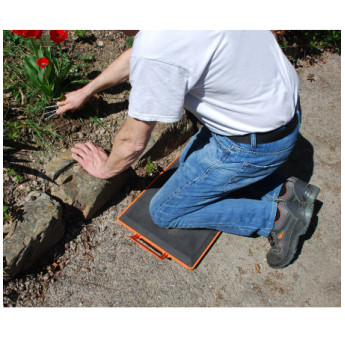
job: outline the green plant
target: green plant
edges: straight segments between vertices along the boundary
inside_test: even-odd
[[[134,42],[134,37],[126,37],[125,44],[125,49],[128,49],[132,47]]]
[[[52,150],[52,149],[49,144],[49,138],[52,136],[56,138],[61,138],[61,136],[52,129],[54,125],[50,124],[47,126],[43,126],[33,120],[29,119],[25,121],[25,123],[26,127],[31,134],[32,134],[33,138],[42,148],[46,147]]]
[[[43,39],[41,39],[43,32],[41,31],[17,31],[15,30],[10,32],[12,32],[28,40],[27,46],[29,50],[29,54],[25,53],[22,57],[22,60],[25,72],[30,82],[42,93],[46,100],[46,101],[58,99],[62,97],[61,86],[67,77],[72,65],[71,60],[62,51],[59,44],[67,38],[68,31],[50,31],[50,40],[56,44],[54,45],[49,44]]]
[[[152,174],[157,168],[157,165],[151,162],[151,158],[149,157],[148,156],[146,167],[145,165],[145,169],[146,173]]]
[[[9,206],[3,204],[3,218],[8,221],[10,220],[10,218],[7,212],[9,208]]]
[[[88,30],[73,30],[73,32],[78,38],[83,39],[87,36]]]
[[[6,137],[12,140],[14,140],[18,138],[19,136],[20,128],[21,130],[24,126],[22,122],[20,121],[13,121],[15,122],[10,122],[4,123],[4,127],[3,130],[5,139]]]
[[[56,138],[62,138],[59,134],[53,130],[53,124],[46,125],[41,125],[39,121],[35,117],[31,116],[27,116],[26,118],[20,119],[16,121],[4,121],[3,129],[4,133],[4,139],[9,139],[13,141],[19,138],[23,134],[27,131],[28,133],[32,135],[34,141],[38,143],[41,148],[47,147],[51,149],[49,145],[49,140],[51,137]]]
[[[89,117],[89,121],[90,121],[97,124],[102,127],[104,127],[104,123],[100,118],[96,116],[91,116],[93,117]]]
[[[13,34],[8,31],[3,31],[3,90],[8,99],[7,101],[14,103],[15,105],[19,105],[23,104],[23,96],[27,97],[26,92],[33,86],[28,86],[27,84],[25,71],[24,70],[20,63],[20,61],[25,52],[28,48],[28,40],[21,37]]]
[[[278,31],[277,34],[279,44],[283,51],[287,53],[289,58],[294,60],[299,57],[304,57],[318,55],[322,53],[326,49],[336,52],[340,53],[341,49],[341,30],[323,30],[319,31],[315,30],[287,30],[285,31]],[[290,50],[291,46],[295,48],[296,55],[294,56],[289,55]]]
[[[16,183],[20,182],[23,178],[23,177],[17,174],[14,170],[15,169],[10,168],[4,169],[6,173],[6,174],[11,176],[14,177],[14,182]]]
[[[42,109],[46,106],[52,104],[53,100],[46,97],[31,81],[27,76],[27,72],[22,61],[25,57],[34,53],[32,50],[32,41],[39,47],[39,40],[41,44],[50,48],[51,57],[58,66],[64,68],[70,64],[70,59],[73,60],[70,70],[67,75],[68,81],[61,80],[53,89],[57,91],[54,98],[61,94],[63,90],[69,91],[74,90],[73,86],[77,83],[85,83],[89,81],[86,78],[86,60],[84,61],[75,54],[72,54],[73,51],[72,47],[67,54],[66,49],[62,50],[59,44],[51,41],[48,33],[48,35],[43,32],[42,36],[38,39],[39,34],[36,34],[37,39],[33,38],[25,38],[4,29],[3,34],[3,133],[4,142],[10,141],[28,142],[28,138],[32,138],[41,148],[50,147],[53,138],[62,138],[55,131],[54,123],[47,124],[42,118]],[[59,41],[65,37],[54,36],[55,40]],[[56,89],[60,86],[60,90]]]
[[[81,60],[88,62],[94,61],[95,59],[94,55],[92,54],[88,54],[81,56]]]

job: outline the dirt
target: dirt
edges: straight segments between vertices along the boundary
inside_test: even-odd
[[[113,288],[103,284],[110,277],[98,270],[97,251],[103,244],[105,251],[110,241],[118,242],[115,251],[108,251],[106,259],[113,263],[131,243],[124,237],[129,236],[121,226],[113,227],[114,219],[147,185],[160,170],[179,154],[181,147],[165,158],[155,162],[158,171],[150,174],[145,172],[145,168],[138,168],[135,176],[121,194],[115,197],[90,221],[86,222],[77,215],[72,213],[65,216],[67,230],[63,241],[43,258],[32,271],[4,284],[3,306],[8,307],[67,306],[79,306],[72,302],[74,290],[64,292],[63,298],[45,297],[60,287],[65,290],[59,282],[61,276],[66,280],[79,276],[85,276],[93,270],[101,278],[99,282],[85,281],[92,288]],[[31,191],[37,190],[49,193],[50,185],[44,175],[43,165],[63,149],[69,148],[77,142],[91,141],[109,151],[114,135],[123,123],[127,113],[130,85],[127,83],[101,93],[80,111],[51,119],[56,132],[62,137],[54,140],[51,146],[55,151],[47,149],[43,152],[35,146],[22,145],[13,152],[9,151],[4,153],[5,159],[15,171],[16,175],[4,172],[3,176],[4,188],[4,204],[10,205],[10,222],[15,222],[16,218],[20,219],[22,203],[25,198]],[[96,76],[119,55],[125,50],[125,38],[122,33],[110,31],[92,31],[90,38],[85,40],[70,39],[67,43],[68,48],[73,48],[74,52],[82,55],[91,54],[95,57],[87,70],[90,80]],[[259,240],[255,247],[250,247],[247,259],[254,262],[250,270],[238,261],[234,272],[241,281],[256,273],[259,283],[253,282],[249,294],[258,294],[262,305],[270,305],[265,297],[268,289],[275,297],[286,293],[290,290],[279,273],[268,272],[264,262],[259,265],[255,260],[257,256],[255,249],[262,244]],[[307,61],[298,61],[297,71],[310,86],[321,93],[330,81],[323,74],[319,76],[318,70],[314,69],[314,65],[320,66],[337,57],[336,55],[326,53],[313,62]],[[240,299],[249,299],[244,290],[239,290],[239,299],[226,295],[226,285],[215,291],[215,302],[212,306],[241,305]],[[121,306],[135,304],[130,302],[130,296],[125,300],[127,291],[120,291],[122,296],[110,306]],[[181,300],[176,296],[174,303],[178,306],[190,306],[203,304],[202,300],[196,299],[190,302]],[[117,265],[123,274],[131,266],[137,272],[138,268],[130,261],[128,267]],[[193,273],[186,277],[177,269],[177,273],[181,278],[197,278]],[[338,293],[338,286],[331,285],[327,287],[334,293]],[[80,306],[92,306],[97,303],[84,303]],[[335,70],[326,76],[332,77],[339,70]],[[299,276],[295,271],[293,278],[295,283]],[[155,270],[154,274],[159,280],[159,270]],[[213,289],[212,285],[204,285],[205,288]],[[196,294],[202,286],[196,286]],[[23,176],[18,183],[17,175]],[[143,302],[144,306],[151,303]],[[119,244],[124,249],[118,249]],[[331,188],[336,189],[334,183]],[[119,283],[120,289],[124,285]],[[104,302],[102,306],[108,306]],[[202,269],[201,274],[205,273]]]

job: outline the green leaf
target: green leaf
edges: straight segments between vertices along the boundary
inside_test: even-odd
[[[46,57],[45,52],[44,54],[44,50],[41,45],[38,51],[38,58]]]
[[[70,62],[67,67],[64,68],[61,75],[60,74],[60,78],[62,78],[64,80],[71,69],[73,65],[72,62]]]
[[[32,62],[31,57],[24,57],[22,61],[23,61],[24,66],[26,66],[33,71],[36,71],[36,68],[33,64],[32,66]]]
[[[52,65],[50,68],[49,66],[49,72],[47,74],[48,81],[50,84],[54,84],[56,81],[57,77],[55,69]]]
[[[31,68],[37,71],[40,69],[38,65],[37,64],[37,58],[34,56],[28,56],[23,59],[26,60]]]
[[[50,61],[49,60],[49,65],[43,70],[45,70],[45,74],[47,75],[45,75],[48,82],[49,84],[50,82],[50,78],[51,72],[53,68],[51,65]]]
[[[37,75],[38,75],[38,79],[39,81],[42,85],[45,84],[46,84],[45,77],[45,70],[44,68],[40,68]]]
[[[33,68],[29,62],[23,60],[24,68],[27,74],[29,79],[36,87],[40,87],[41,85],[41,84],[38,79],[38,74],[36,69],[33,69]]]
[[[57,69],[58,68],[56,63],[55,59],[51,57],[51,54],[49,59],[53,66],[53,67]]]
[[[41,88],[39,88],[43,94],[44,94],[48,97],[52,97],[52,93],[49,87],[50,86],[43,85],[41,86],[39,87]]]

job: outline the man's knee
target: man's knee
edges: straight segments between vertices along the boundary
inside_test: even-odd
[[[149,209],[150,215],[154,223],[159,226],[163,228],[168,228],[169,226],[169,222],[163,215],[161,211],[161,207],[159,204],[159,199],[154,196],[150,203]]]

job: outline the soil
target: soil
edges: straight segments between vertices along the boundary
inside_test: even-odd
[[[17,144],[12,148],[4,148],[4,168],[12,168],[23,178],[18,181],[18,177],[4,172],[3,177],[4,204],[10,206],[9,213],[10,221],[4,221],[6,227],[20,219],[23,202],[30,192],[36,190],[50,193],[50,184],[45,178],[43,166],[58,154],[57,152],[69,148],[78,142],[90,141],[110,151],[114,134],[119,130],[126,117],[130,87],[129,82],[112,89],[101,93],[80,111],[53,118],[48,122],[54,124],[54,130],[62,137],[52,140],[51,149],[40,150],[33,142],[22,144]],[[50,251],[29,273],[21,275],[9,282],[4,282],[3,291],[3,306],[8,307],[16,307],[47,306],[45,299],[45,292],[56,283],[66,267],[74,269],[75,273],[88,273],[94,259],[92,251],[101,241],[106,241],[101,235],[107,231],[108,235],[116,237],[121,230],[109,232],[105,220],[109,220],[140,193],[160,170],[166,166],[181,151],[181,147],[168,156],[155,162],[157,169],[154,173],[147,174],[144,167],[137,168],[132,179],[124,190],[119,196],[115,196],[94,218],[86,222],[79,216],[70,212],[65,215],[66,227],[66,233],[64,238],[57,247]],[[94,56],[87,71],[89,79],[94,78],[125,50],[126,39],[122,33],[111,31],[92,31],[88,39],[69,38],[66,47],[82,55],[92,54]],[[304,74],[311,83],[315,81],[313,68],[313,64],[321,64],[327,62],[327,58],[333,56],[327,53],[312,61],[308,60],[299,61],[297,65],[297,71]],[[48,306],[63,306],[68,300],[68,294],[65,299],[60,299],[59,304],[48,304]],[[260,266],[256,265],[256,272],[260,274]]]

